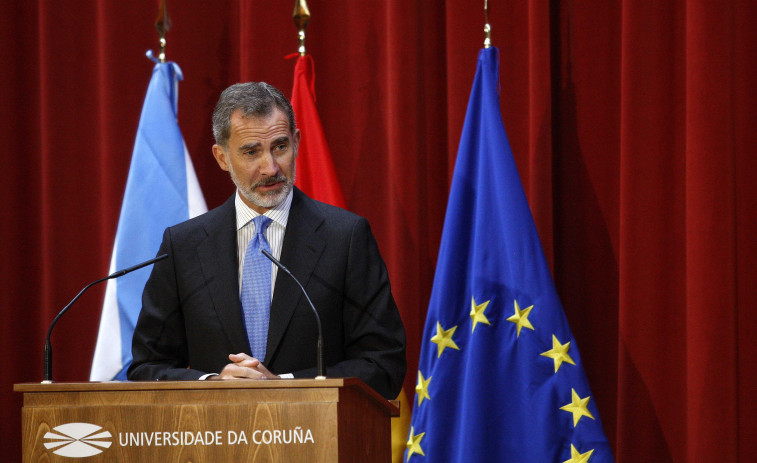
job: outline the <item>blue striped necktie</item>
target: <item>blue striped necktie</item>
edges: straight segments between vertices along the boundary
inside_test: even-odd
[[[271,262],[262,254],[261,249],[270,252],[269,244],[265,236],[265,231],[272,221],[268,217],[261,215],[253,219],[255,234],[247,245],[243,270],[242,282],[241,299],[245,323],[252,356],[263,362],[266,354],[266,348],[270,314],[271,290]]]

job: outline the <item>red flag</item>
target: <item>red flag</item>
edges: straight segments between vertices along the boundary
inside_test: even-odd
[[[346,202],[343,195],[315,104],[314,76],[314,64],[310,55],[299,56],[296,64],[294,76],[294,84],[291,102],[297,119],[297,124],[302,133],[297,158],[296,180],[295,184],[309,196],[317,200],[337,206],[346,208]]]
[[[302,133],[297,160],[296,185],[312,198],[346,209],[345,202],[315,104],[314,82],[315,78],[313,61],[310,55],[299,56],[295,67],[294,84],[291,102],[297,119],[297,124]],[[398,397],[402,407],[401,416],[392,418],[392,449],[393,463],[402,462],[410,425],[411,403],[406,399],[407,395],[403,388]]]

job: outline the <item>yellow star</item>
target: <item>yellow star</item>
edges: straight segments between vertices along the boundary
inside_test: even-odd
[[[479,322],[491,325],[488,319],[484,313],[490,301],[487,301],[481,304],[476,304],[475,300],[476,299],[472,298],[472,302],[470,316],[472,320],[472,332],[474,331],[476,326]]]
[[[580,454],[576,448],[571,443],[571,458],[562,463],[587,463],[592,454],[594,449],[582,454]]]
[[[566,362],[575,366],[575,363],[567,353],[570,346],[570,341],[562,345],[553,333],[552,343],[553,345],[552,349],[540,354],[542,356],[548,357],[554,359],[554,369],[556,374],[563,362]]]
[[[514,313],[511,317],[507,318],[507,320],[516,324],[517,328],[517,338],[519,336],[523,327],[528,328],[534,331],[534,328],[528,319],[530,313],[534,306],[532,305],[522,310],[521,310],[517,300],[514,300]]]
[[[432,377],[427,378],[429,379],[424,379],[420,370],[418,372],[418,382],[415,388],[418,399],[418,405],[420,406],[424,398],[430,400],[430,396],[428,392],[428,385]]]
[[[437,344],[438,348],[438,357],[440,357],[445,348],[449,347],[454,349],[459,350],[459,348],[452,338],[458,326],[454,326],[447,330],[443,330],[443,329],[439,322],[437,322],[437,334],[432,337],[431,341]]]
[[[422,439],[426,432],[421,433],[417,435],[414,435],[414,429],[415,428],[411,427],[410,435],[406,444],[408,451],[407,460],[415,453],[420,455],[425,456],[425,455],[421,446],[420,443]]]
[[[574,427],[577,425],[581,417],[585,416],[594,419],[592,415],[588,410],[587,406],[591,396],[584,398],[580,398],[574,389],[572,389],[572,402],[560,408],[562,410],[569,412],[573,414]]]

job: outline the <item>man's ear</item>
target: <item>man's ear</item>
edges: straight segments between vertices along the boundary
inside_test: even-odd
[[[213,155],[218,164],[221,169],[225,171],[229,171],[229,164],[228,157],[224,148],[218,144],[214,144],[212,148]]]
[[[293,139],[295,147],[295,159],[297,155],[301,139],[301,133],[299,129],[295,129],[294,136],[293,134]]]

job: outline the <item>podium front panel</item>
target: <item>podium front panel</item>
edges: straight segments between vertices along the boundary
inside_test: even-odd
[[[225,382],[180,382],[173,390],[170,383],[124,383],[123,387],[109,387],[104,383],[99,387],[61,385],[55,390],[29,386],[24,392],[24,406],[22,411],[24,462],[70,462],[79,460],[89,462],[298,462],[391,461],[389,414],[377,398],[363,392],[367,387],[345,387],[343,380],[327,380],[314,387],[311,380],[291,380],[241,384],[229,384]]]

